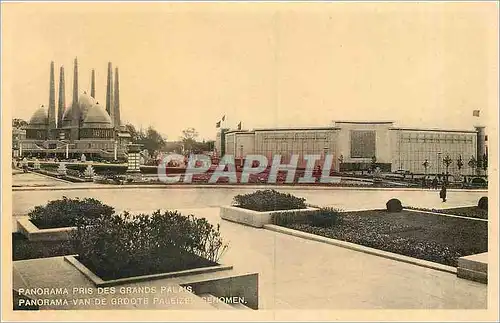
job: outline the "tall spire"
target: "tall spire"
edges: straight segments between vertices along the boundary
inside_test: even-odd
[[[115,74],[114,95],[114,124],[115,128],[119,128],[121,124],[120,115],[120,111],[119,90],[119,76],[118,69],[116,66],[115,70]]]
[[[71,141],[78,140],[79,138],[80,111],[78,103],[78,66],[77,58],[75,58],[74,63],[74,72],[73,95],[73,100],[71,109],[72,113],[71,120]]]
[[[64,72],[64,68],[62,65],[60,68],[59,93],[58,104],[58,124],[57,122],[58,127],[62,127],[62,122],[64,113],[65,105],[65,87]]]
[[[48,118],[48,122],[49,130],[55,129],[56,127],[56,121],[55,100],[55,90],[54,69],[54,63],[52,60],[50,67],[50,82],[49,99]],[[50,138],[50,133],[49,136]]]
[[[73,106],[76,106],[78,102],[78,67],[77,58],[75,58],[74,63],[74,77],[73,82],[74,80],[73,87]]]
[[[91,92],[90,96],[95,99],[95,71],[96,70],[92,69],[91,82]]]
[[[110,117],[113,124],[114,124],[114,119],[113,98],[113,94],[112,67],[112,63],[110,62],[109,61],[108,66],[107,84],[106,103],[106,110]]]

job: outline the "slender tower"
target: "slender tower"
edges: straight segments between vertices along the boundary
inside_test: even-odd
[[[62,65],[60,68],[59,93],[58,104],[58,120],[57,125],[60,129],[63,125],[63,118],[65,107],[65,87],[64,72],[64,68]]]
[[[49,131],[48,138],[52,139],[53,137],[54,129],[56,129],[56,119],[57,119],[55,107],[55,90],[54,69],[54,63],[52,60],[50,67],[50,81],[49,98],[48,119],[48,125]]]
[[[77,58],[75,58],[74,63],[74,69],[73,96],[73,100],[71,110],[72,110],[71,133],[71,139],[72,141],[80,139],[79,138],[79,122],[80,114],[79,116],[78,95],[78,65]]]
[[[113,120],[115,128],[119,129],[121,125],[120,114],[120,110],[119,89],[119,75],[118,68],[115,68],[115,72],[114,97],[114,120]]]
[[[92,69],[91,78],[91,97],[95,99],[95,71],[96,70]]]
[[[106,103],[106,110],[109,115],[114,127],[114,119],[113,98],[113,92],[112,69],[112,65],[109,61],[108,66],[107,84]]]

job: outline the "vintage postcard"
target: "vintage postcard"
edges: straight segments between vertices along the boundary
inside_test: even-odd
[[[498,2],[470,2],[115,2],[2,2],[2,282],[2,319],[9,321],[403,321],[498,321]]]

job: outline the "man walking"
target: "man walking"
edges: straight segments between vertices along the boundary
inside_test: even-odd
[[[442,202],[446,202],[446,197],[447,193],[446,184],[443,184],[440,192],[440,197],[442,200]]]

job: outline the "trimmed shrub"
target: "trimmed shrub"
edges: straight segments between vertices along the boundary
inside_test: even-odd
[[[49,228],[68,227],[77,226],[82,222],[87,223],[98,218],[105,216],[111,216],[114,212],[113,208],[93,198],[86,198],[82,200],[77,198],[73,199],[64,197],[62,199],[50,201],[46,206],[37,206],[31,211],[28,214],[30,221],[39,228],[44,229]]]
[[[488,197],[484,196],[482,197],[481,197],[478,203],[478,208],[484,210],[488,210]]]
[[[279,192],[275,190],[260,190],[253,193],[247,194],[241,194],[234,197],[233,203],[239,207],[251,210],[264,212],[266,211],[287,210],[302,209],[306,209],[305,199],[293,196],[294,195]]]
[[[402,205],[401,201],[397,199],[390,199],[386,204],[386,208],[388,212],[401,212],[403,208]]]
[[[203,218],[197,218],[192,215],[185,216],[176,211],[161,213],[159,210],[150,215],[131,215],[127,212],[122,215],[115,214],[109,217],[100,217],[90,226],[80,225],[72,235],[72,242],[81,262],[96,274],[103,279],[113,279],[141,275],[154,274],[216,265],[221,255],[228,247],[222,243],[219,224],[216,228]]]
[[[306,224],[310,225],[314,227],[320,227],[327,228],[342,223],[342,217],[340,213],[340,210],[332,208],[326,207],[313,212],[309,212],[305,214],[301,211],[293,211],[277,213],[272,215],[272,223],[276,225],[284,226],[288,226],[296,224]]]

